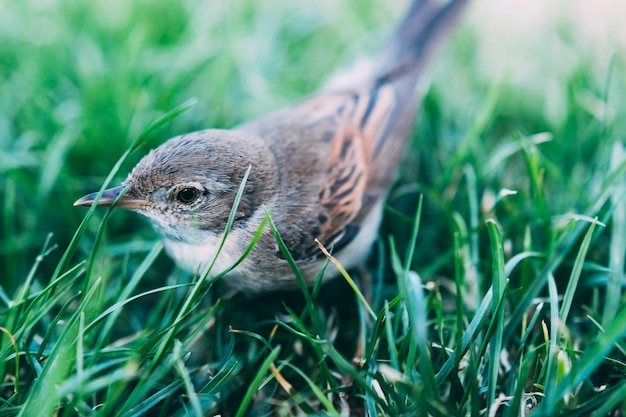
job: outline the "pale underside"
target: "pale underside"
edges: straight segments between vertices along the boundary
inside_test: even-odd
[[[267,291],[267,282],[274,282],[277,288],[297,288],[297,282],[294,278],[294,273],[286,260],[276,257],[275,261],[268,266],[263,267],[258,263],[254,262],[254,248],[250,257],[245,260],[223,278],[231,288],[249,291]],[[164,240],[166,250],[171,257],[177,260],[177,264],[187,271],[204,275],[222,242],[223,235],[208,231],[203,233],[204,242],[200,244],[190,244],[182,241]],[[382,201],[375,205],[363,222],[357,236],[345,247],[340,252],[333,254],[345,268],[349,269],[363,264],[366,260],[377,235],[382,213]],[[214,277],[231,268],[240,258],[245,248],[238,243],[244,238],[240,229],[233,229],[227,238],[208,275]],[[309,285],[315,281],[325,262],[325,258],[321,256],[309,260],[297,262],[299,270]],[[338,271],[334,265],[330,264],[325,270],[323,279],[327,280],[338,276]],[[257,221],[259,225],[264,214],[259,213]]]

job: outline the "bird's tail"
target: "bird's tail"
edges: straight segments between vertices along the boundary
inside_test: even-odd
[[[454,26],[468,0],[414,0],[411,4],[391,39],[377,56],[358,60],[351,65],[335,72],[326,83],[325,90],[338,92],[361,88],[368,85],[378,85],[394,81],[399,78],[403,78],[405,82],[414,83],[432,53]]]
[[[455,26],[463,9],[469,0],[414,0],[397,28],[392,40],[382,52],[382,57],[379,58],[380,66],[377,70],[377,78],[382,81],[409,73],[418,74],[423,67],[432,53],[451,31],[450,29]]]
[[[376,61],[375,67],[366,75],[367,79],[361,88],[369,98],[368,108],[374,109],[368,113],[385,114],[380,120],[379,135],[373,135],[367,147],[368,163],[376,168],[376,172],[370,172],[367,189],[374,195],[383,195],[393,180],[391,173],[395,171],[404,154],[408,137],[413,128],[416,114],[417,98],[421,92],[417,88],[422,70],[435,49],[453,29],[464,7],[469,0],[414,0],[387,47],[382,50]]]

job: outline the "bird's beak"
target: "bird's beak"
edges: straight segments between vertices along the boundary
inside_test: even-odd
[[[103,191],[97,205],[107,207],[112,205],[121,193],[125,194],[119,199],[115,205],[115,206],[129,209],[142,209],[146,207],[147,201],[140,199],[138,199],[126,194],[126,187],[124,186],[120,186],[112,188]],[[82,197],[73,203],[74,206],[90,206],[95,200],[99,192],[95,192]]]

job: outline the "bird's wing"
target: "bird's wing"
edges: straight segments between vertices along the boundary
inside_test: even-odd
[[[302,103],[292,110],[307,115],[306,119],[325,127],[320,129],[318,138],[308,138],[311,146],[323,145],[315,142],[325,141],[327,163],[323,164],[327,168],[318,198],[317,226],[313,228],[317,233],[315,237],[327,247],[339,251],[351,242],[358,234],[361,222],[386,190],[376,186],[382,176],[387,177],[386,183],[391,181],[395,170],[378,166],[376,155],[381,149],[386,147],[384,143],[389,136],[396,115],[397,101],[393,85],[384,85],[356,92],[318,96]],[[300,259],[322,256],[313,238],[308,242],[300,241],[295,250]],[[392,163],[395,169],[397,161]],[[380,172],[381,168],[387,172]]]

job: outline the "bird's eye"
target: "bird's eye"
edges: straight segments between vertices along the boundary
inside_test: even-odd
[[[184,188],[180,191],[178,193],[176,197],[178,201],[184,204],[190,204],[194,202],[198,197],[200,193],[199,192],[196,188],[192,188],[188,187],[189,188]]]

